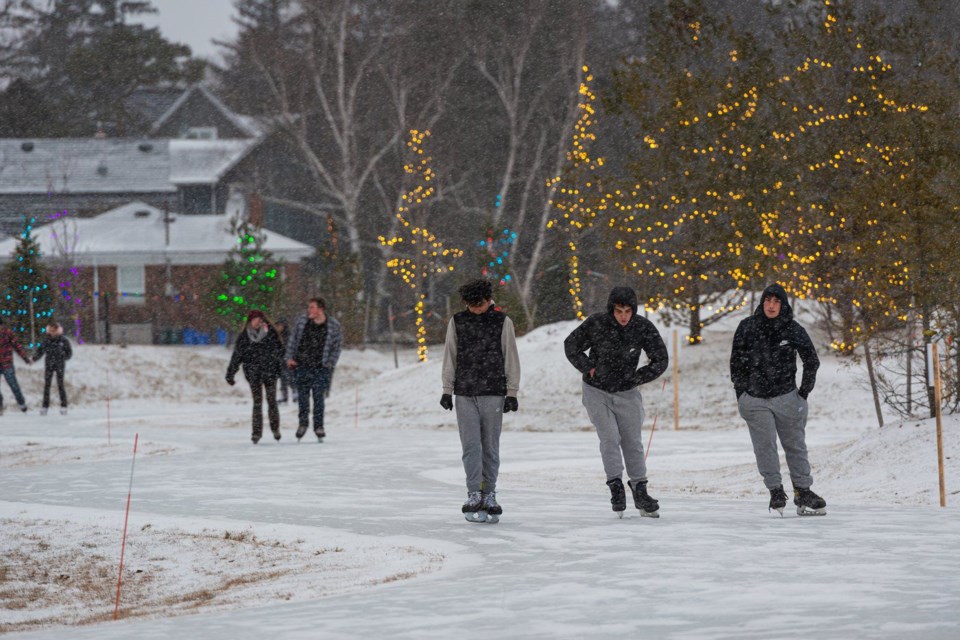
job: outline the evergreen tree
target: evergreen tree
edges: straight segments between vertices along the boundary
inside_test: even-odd
[[[54,308],[54,295],[48,284],[46,274],[42,264],[39,245],[32,235],[35,218],[25,218],[23,229],[20,239],[9,262],[4,267],[2,280],[4,289],[0,303],[0,312],[6,323],[28,349],[38,346],[40,333],[53,316]]]
[[[272,253],[263,248],[266,238],[264,231],[245,220],[233,218],[230,226],[237,239],[237,245],[229,254],[214,288],[212,304],[216,314],[224,318],[231,328],[238,329],[242,326],[249,311],[255,308],[269,314],[278,308],[282,297],[283,281],[278,277],[282,261],[273,260]]]

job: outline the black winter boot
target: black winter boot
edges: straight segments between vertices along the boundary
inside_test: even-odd
[[[626,502],[625,489],[622,481],[619,477],[606,481],[606,483],[611,492],[611,500],[612,510],[615,512],[622,513],[626,508]]]
[[[826,501],[808,488],[798,488],[794,487],[794,503],[797,507],[797,511],[798,515],[826,515],[825,509],[826,505]]]
[[[640,511],[642,516],[651,517],[659,517],[659,506],[658,501],[649,496],[646,489],[647,485],[646,481],[635,482],[631,480],[628,483],[633,495],[635,506]]]
[[[782,485],[778,486],[770,489],[770,501],[768,510],[777,510],[782,516],[783,509],[786,507],[787,497]]]

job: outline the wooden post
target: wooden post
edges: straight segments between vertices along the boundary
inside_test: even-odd
[[[935,407],[938,459],[939,488],[940,494],[940,507],[946,507],[946,499],[944,469],[944,461],[942,427],[941,396],[941,379],[937,344],[933,343],[932,345]]]
[[[674,425],[675,431],[679,429],[679,376],[678,347],[678,329],[673,329],[673,379],[674,411]]]

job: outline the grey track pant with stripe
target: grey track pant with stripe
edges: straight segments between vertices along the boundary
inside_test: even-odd
[[[636,482],[642,482],[647,480],[641,432],[641,428],[645,415],[641,392],[636,388],[627,391],[610,393],[582,382],[583,394],[582,401],[590,420],[597,432],[600,442],[600,452],[607,479],[621,478],[625,466],[629,480]]]

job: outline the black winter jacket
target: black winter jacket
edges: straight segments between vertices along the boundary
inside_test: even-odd
[[[63,367],[66,361],[72,357],[72,349],[69,340],[62,335],[57,335],[46,337],[37,350],[34,359],[36,361],[45,356],[45,368],[50,369],[54,369]]]
[[[773,398],[796,390],[796,360],[798,353],[803,364],[803,374],[798,393],[805,398],[814,388],[819,361],[813,344],[807,333],[794,319],[785,290],[775,283],[765,290],[760,303],[753,315],[743,320],[738,327],[734,337],[730,362],[731,377],[738,398],[745,392],[756,398]],[[763,312],[763,300],[771,295],[776,295],[781,301],[781,311],[776,318],[768,319]]]
[[[241,332],[236,341],[235,349],[227,370],[226,379],[232,380],[242,364],[247,380],[276,378],[280,376],[284,353],[284,348],[275,329],[268,325],[268,334],[258,342],[253,342],[249,337],[246,328]]]
[[[617,287],[612,290],[608,301],[607,312],[592,314],[566,338],[564,345],[566,357],[583,375],[583,382],[610,393],[622,392],[656,379],[666,370],[669,360],[667,349],[656,327],[647,319],[637,315],[637,300],[635,292],[627,287]],[[633,314],[626,326],[621,326],[614,317],[613,310],[616,304],[633,306]],[[646,353],[649,363],[638,370],[641,350]],[[594,376],[590,376],[590,369],[595,369]]]

